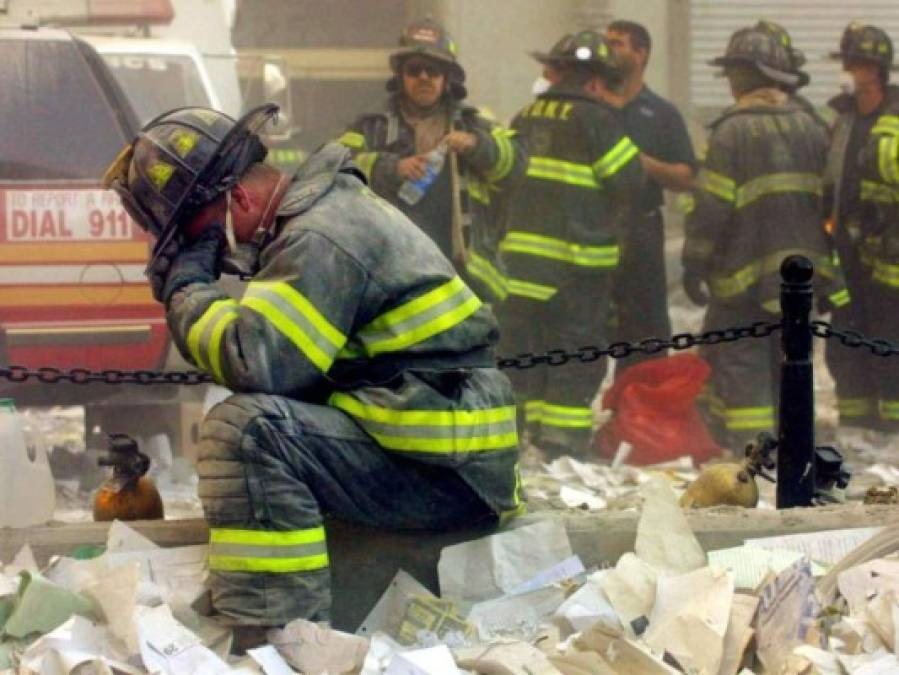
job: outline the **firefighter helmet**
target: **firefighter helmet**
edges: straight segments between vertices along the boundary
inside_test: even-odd
[[[793,46],[791,37],[788,32],[781,24],[768,20],[762,19],[757,22],[755,29],[766,32],[786,48],[790,56],[793,68],[793,72],[799,77],[798,89],[809,84],[810,78],[809,74],[801,69],[807,60],[803,52]]]
[[[464,84],[466,74],[456,59],[457,46],[445,28],[431,18],[426,18],[408,25],[399,39],[399,48],[391,54],[389,62],[395,77],[388,83],[388,90],[395,91],[399,89],[398,77],[403,63],[407,58],[417,55],[424,56],[439,61],[446,67],[450,94],[457,99],[463,99],[467,94]]]
[[[621,64],[603,35],[595,31],[585,30],[572,35],[567,35],[557,42],[547,57],[552,57],[553,65],[580,67],[600,75],[611,84],[620,82],[622,75]],[[541,55],[534,54],[535,58],[541,60]]]
[[[858,61],[871,62],[881,67],[884,71],[893,70],[897,68],[893,63],[894,51],[892,42],[886,32],[877,27],[856,22],[851,22],[844,31],[841,39],[839,51],[830,53],[832,58],[844,61]]]
[[[755,27],[750,27],[736,31],[730,38],[725,54],[710,61],[710,65],[724,67],[739,65],[753,65],[760,73],[773,82],[795,88],[799,85],[800,77],[795,72],[790,52],[781,40],[775,38],[769,31]]]
[[[147,123],[132,142],[119,155],[103,176],[104,185],[112,189],[121,197],[123,205],[137,223],[156,238],[153,259],[174,237],[184,216],[208,203],[235,185],[250,166],[265,159],[267,150],[256,133],[263,125],[277,114],[278,106],[266,104],[250,111],[238,121],[218,111],[201,107],[185,107],[166,112]]]
[[[548,52],[542,52],[534,51],[529,53],[533,58],[544,65],[556,65],[563,61],[568,46],[574,36],[569,33],[561,37],[551,48]]]

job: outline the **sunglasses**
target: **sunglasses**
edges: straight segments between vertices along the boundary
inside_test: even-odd
[[[444,74],[443,68],[436,64],[421,62],[411,62],[413,63],[408,63],[403,66],[403,74],[410,77],[418,77],[424,72],[428,77],[433,78]]]

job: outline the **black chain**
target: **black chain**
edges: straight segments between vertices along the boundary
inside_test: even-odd
[[[852,348],[867,348],[876,356],[885,357],[899,355],[899,346],[881,338],[869,338],[857,331],[849,329],[839,329],[824,321],[812,321],[811,327],[812,334],[822,339],[838,339],[842,345]]]
[[[594,362],[603,357],[621,359],[636,353],[655,354],[668,349],[679,351],[702,345],[712,345],[731,342],[746,338],[761,338],[768,337],[781,328],[781,323],[757,322],[749,326],[712,330],[696,335],[688,333],[677,334],[667,339],[657,338],[648,338],[635,343],[616,342],[605,347],[587,346],[571,351],[556,349],[540,354],[521,354],[514,357],[499,357],[496,365],[501,369],[529,369],[539,365],[560,366],[573,362],[582,363]],[[30,368],[15,365],[0,368],[0,378],[15,383],[22,383],[33,380],[46,384],[68,383],[82,385],[92,383],[154,385],[160,384],[181,385],[198,385],[215,381],[208,374],[197,371],[106,370],[94,371],[85,368],[63,369],[51,367]]]

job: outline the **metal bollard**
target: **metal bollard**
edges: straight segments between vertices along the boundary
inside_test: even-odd
[[[812,361],[812,337],[809,318],[813,303],[813,293],[811,281],[814,271],[811,261],[806,257],[794,255],[785,259],[781,266],[782,283],[781,302],[783,321],[781,342],[784,355],[781,370],[781,378],[777,465],[776,505],[778,509],[811,506],[815,490],[815,460],[813,368]]]

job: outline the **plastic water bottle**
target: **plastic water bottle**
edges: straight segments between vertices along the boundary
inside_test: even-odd
[[[24,429],[12,399],[0,399],[0,527],[17,528],[43,524],[52,519],[55,506],[55,486],[42,436],[35,430],[31,431]]]
[[[401,186],[398,192],[398,197],[411,206],[419,202],[440,173],[446,159],[447,149],[446,144],[442,144],[427,154],[427,162],[424,176],[417,180],[406,180]]]

